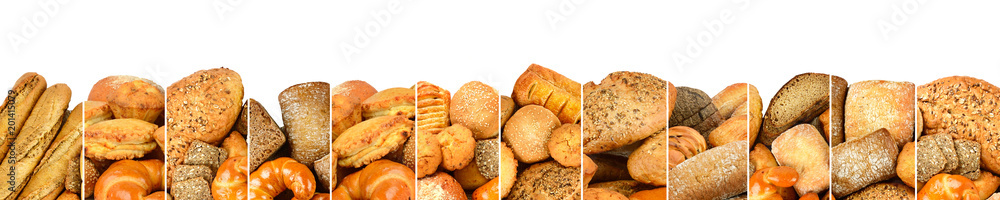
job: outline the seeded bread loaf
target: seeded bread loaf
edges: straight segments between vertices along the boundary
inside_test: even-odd
[[[995,120],[1000,114],[1000,88],[983,80],[970,77],[958,76],[952,76],[939,79],[917,88],[917,105],[922,111],[924,135],[943,133],[950,134],[956,139],[974,140],[980,143],[982,148],[981,161],[983,167],[994,173],[1000,173],[1000,133],[1000,120]]]
[[[612,73],[603,79],[601,83],[584,96],[584,104],[582,125],[582,141],[584,154],[592,154],[611,150],[641,140],[666,127],[667,121],[666,115],[667,111],[667,82],[650,74],[620,71]]]

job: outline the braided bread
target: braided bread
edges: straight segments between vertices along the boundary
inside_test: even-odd
[[[247,196],[248,166],[247,157],[242,156],[227,159],[219,168],[215,178],[212,183],[212,195],[215,200],[246,200]]]
[[[291,189],[296,199],[303,200],[312,198],[316,189],[316,182],[313,174],[307,166],[287,157],[283,157],[263,163],[258,170],[249,175],[249,188],[248,199],[272,199],[286,189]]]
[[[358,172],[346,176],[341,182],[340,186],[331,193],[332,199],[337,200],[366,199],[415,199],[415,176],[413,170],[401,164],[386,160],[377,160]]]
[[[141,161],[129,160],[123,160],[113,163],[99,178],[95,186],[94,196],[96,200],[113,199],[129,200],[130,199],[164,199],[163,191],[149,194],[154,191],[164,189],[163,180],[163,161],[155,159]]]

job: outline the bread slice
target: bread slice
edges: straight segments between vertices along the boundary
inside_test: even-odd
[[[763,119],[761,131],[758,140],[768,146],[784,131],[800,123],[808,123],[821,114],[829,107],[830,87],[830,75],[818,73],[805,73],[797,75],[783,85],[771,100]]]

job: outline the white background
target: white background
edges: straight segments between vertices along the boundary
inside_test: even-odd
[[[380,90],[392,87],[408,87],[420,80],[430,80],[453,92],[462,84],[473,79],[486,82],[508,96],[518,75],[532,62],[549,67],[581,83],[599,80],[612,71],[625,70],[648,72],[673,81],[676,85],[697,87],[712,96],[731,83],[748,82],[756,85],[765,102],[791,77],[802,72],[825,72],[843,77],[851,83],[863,80],[878,79],[914,82],[917,86],[948,75],[970,75],[1000,84],[1000,11],[1000,1],[919,1],[914,0],[809,2],[787,1],[575,1],[564,0],[483,2],[479,1],[306,1],[278,2],[213,0],[157,2],[143,1],[77,1],[33,0],[0,2],[0,86],[7,88],[24,72],[37,71],[51,83],[67,83],[74,91],[73,105],[85,99],[92,84],[107,75],[128,74],[154,79],[164,87],[198,70],[226,66],[242,74],[247,98],[257,98],[275,116],[280,113],[276,98],[282,89],[307,81],[325,81],[335,85],[347,80],[366,80]],[[684,54],[693,39],[715,30],[720,30],[691,62],[681,66],[674,61],[674,54]],[[378,25],[378,31],[359,52],[346,57],[343,45],[352,44],[368,24]],[[39,29],[23,43],[11,43],[10,34],[24,36],[22,31],[28,24]],[[897,28],[883,35],[878,22],[885,21]],[[391,13],[387,23],[381,23],[372,13]],[[547,17],[547,11],[564,18],[553,24]],[[39,4],[58,1],[57,12],[47,8]],[[725,20],[720,29],[705,27],[717,20]],[[902,15],[907,20],[894,23]]]
[[[294,84],[311,81],[325,81],[335,85],[347,80],[365,80],[380,90],[392,87],[408,87],[421,80],[429,80],[453,92],[463,83],[474,80],[484,81],[508,95],[518,75],[533,62],[552,68],[582,83],[590,80],[598,81],[613,70],[632,70],[660,74],[666,70],[665,46],[669,29],[660,21],[668,16],[662,10],[668,5],[659,1],[614,2],[610,1],[511,1],[495,2],[468,1],[227,1],[65,1],[50,15],[38,4],[55,0],[5,1],[0,4],[0,44],[0,86],[8,88],[23,72],[38,71],[51,83],[65,82],[74,90],[73,104],[85,100],[92,84],[108,75],[129,74],[152,79],[164,87],[198,70],[224,66],[233,69],[242,75],[246,98],[256,98],[281,123],[277,96],[284,89]],[[398,3],[397,11],[365,48],[348,61],[340,47],[358,36],[355,28],[378,22],[371,13],[386,11],[391,2]],[[21,18],[30,20],[40,12],[48,19],[26,43],[16,45],[7,39],[8,34],[20,34],[25,24]],[[548,10],[565,18],[553,25],[545,18]]]

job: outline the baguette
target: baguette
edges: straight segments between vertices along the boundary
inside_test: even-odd
[[[833,156],[831,160],[832,171],[831,176],[833,185],[830,192],[838,199],[859,190],[868,185],[881,181],[890,179],[896,176],[895,164],[899,152],[895,142],[890,133],[885,129],[880,129],[862,137],[843,143],[832,149]]]
[[[39,99],[40,95],[46,90],[46,80],[42,76],[32,72],[23,74],[16,82],[14,86],[8,93],[8,97],[3,102],[1,107],[4,114],[4,123],[0,123],[0,127],[6,132],[0,135],[0,141],[10,141],[20,133],[34,106]],[[10,146],[10,142],[0,142],[0,155],[6,156]],[[14,127],[9,125],[12,119]],[[13,113],[13,117],[9,116]]]
[[[15,139],[11,148],[0,167],[0,174],[6,175],[8,181],[4,181],[3,188],[5,189],[0,190],[0,199],[9,200],[17,198],[17,194],[20,193],[26,184],[28,178],[32,176],[32,171],[39,162],[50,144],[55,137],[64,121],[64,117],[71,95],[71,91],[69,87],[64,84],[56,84],[46,89],[32,110],[32,115],[27,119],[25,128]]]
[[[747,191],[747,160],[748,144],[745,142],[734,142],[718,147],[710,149],[695,156],[678,165],[669,171],[669,196],[676,197],[686,197],[690,199],[725,199]]]
[[[61,130],[52,144],[46,152],[44,157],[34,170],[33,175],[18,199],[30,199],[35,200],[50,195],[57,195],[63,190],[66,177],[70,175],[67,170],[56,170],[69,168],[74,159],[78,159],[81,152],[83,123],[83,103],[79,103],[70,114]]]

